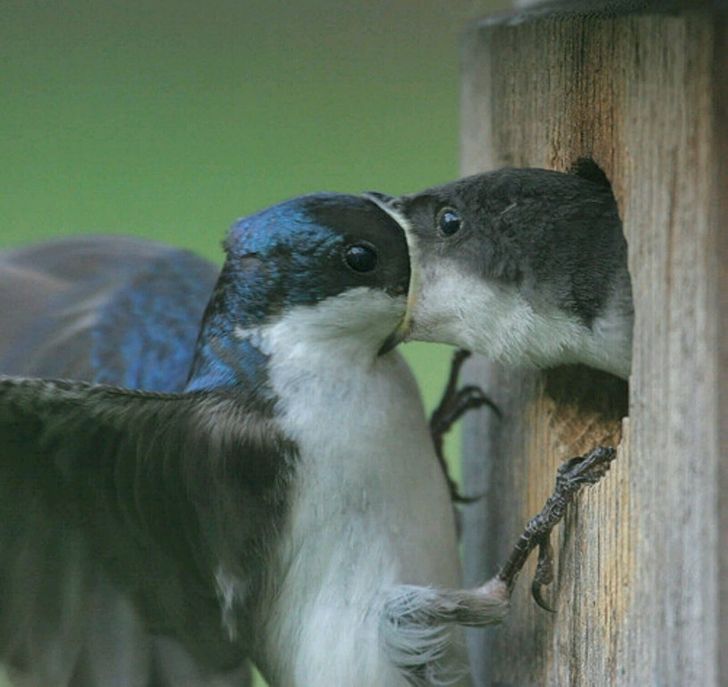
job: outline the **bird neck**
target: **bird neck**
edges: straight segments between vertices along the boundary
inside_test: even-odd
[[[188,389],[195,389],[241,385],[246,388],[258,388],[265,384],[271,367],[299,370],[309,376],[334,377],[347,367],[371,368],[377,361],[380,347],[402,317],[403,303],[384,294],[366,289],[355,289],[312,305],[296,305],[285,307],[277,313],[264,313],[240,298],[240,294],[218,287],[208,308],[198,342]]]
[[[204,316],[203,323],[196,345],[195,353],[187,385],[187,391],[231,387],[256,390],[266,386],[267,378],[266,373],[268,357],[251,338],[242,338],[236,335],[236,329],[240,326],[248,326],[253,330],[260,329],[260,315],[251,308],[242,307],[240,302],[218,284]],[[236,321],[238,313],[242,313],[241,321],[245,324],[241,325]]]

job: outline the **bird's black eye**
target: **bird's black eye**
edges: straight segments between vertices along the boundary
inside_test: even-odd
[[[437,218],[437,225],[439,230],[443,235],[450,236],[458,232],[462,226],[462,219],[456,210],[450,207],[445,207],[439,211]]]
[[[353,270],[361,273],[370,272],[375,269],[378,259],[377,253],[373,246],[362,243],[358,243],[349,246],[345,249],[344,258],[347,265]]]

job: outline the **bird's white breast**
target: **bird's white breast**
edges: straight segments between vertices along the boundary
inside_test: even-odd
[[[280,397],[281,427],[297,441],[300,450],[289,520],[276,561],[283,581],[267,609],[267,669],[277,685],[312,685],[383,686],[408,684],[389,659],[381,636],[382,610],[386,595],[399,583],[453,587],[459,585],[460,577],[453,512],[445,482],[435,455],[416,384],[400,355],[392,354],[379,358],[353,355],[339,346],[313,345],[308,349],[303,335],[298,353],[276,356],[276,340],[286,340],[287,333],[271,331],[268,344],[271,355],[270,381]]]
[[[483,354],[504,364],[549,367],[561,364],[582,363],[604,370],[625,378],[629,375],[631,355],[631,305],[614,296],[590,329],[574,315],[555,306],[544,303],[538,308],[524,298],[514,286],[505,285],[460,272],[456,264],[443,259],[424,267],[421,279],[422,287],[415,304],[411,338],[448,343]],[[629,286],[625,285],[617,291],[621,299],[630,299]]]

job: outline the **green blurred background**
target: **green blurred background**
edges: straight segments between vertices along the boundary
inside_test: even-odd
[[[0,10],[0,248],[75,233],[129,233],[186,246],[219,262],[221,238],[233,219],[292,196],[317,190],[407,192],[452,179],[458,175],[458,34],[469,20],[508,6],[507,0],[403,0],[342,3],[329,0],[218,0],[98,1],[2,0]],[[428,409],[436,402],[449,366],[449,352],[444,347],[411,343],[403,348],[419,379]],[[449,455],[458,455],[457,437],[448,444]]]

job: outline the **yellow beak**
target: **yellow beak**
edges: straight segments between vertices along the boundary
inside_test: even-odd
[[[403,230],[408,248],[410,264],[410,277],[407,294],[406,308],[402,319],[393,333],[388,336],[379,351],[380,356],[392,350],[401,343],[407,340],[411,331],[413,323],[413,313],[420,287],[419,252],[417,242],[408,219],[397,209],[375,194],[366,193],[362,195],[372,202],[391,217]]]

